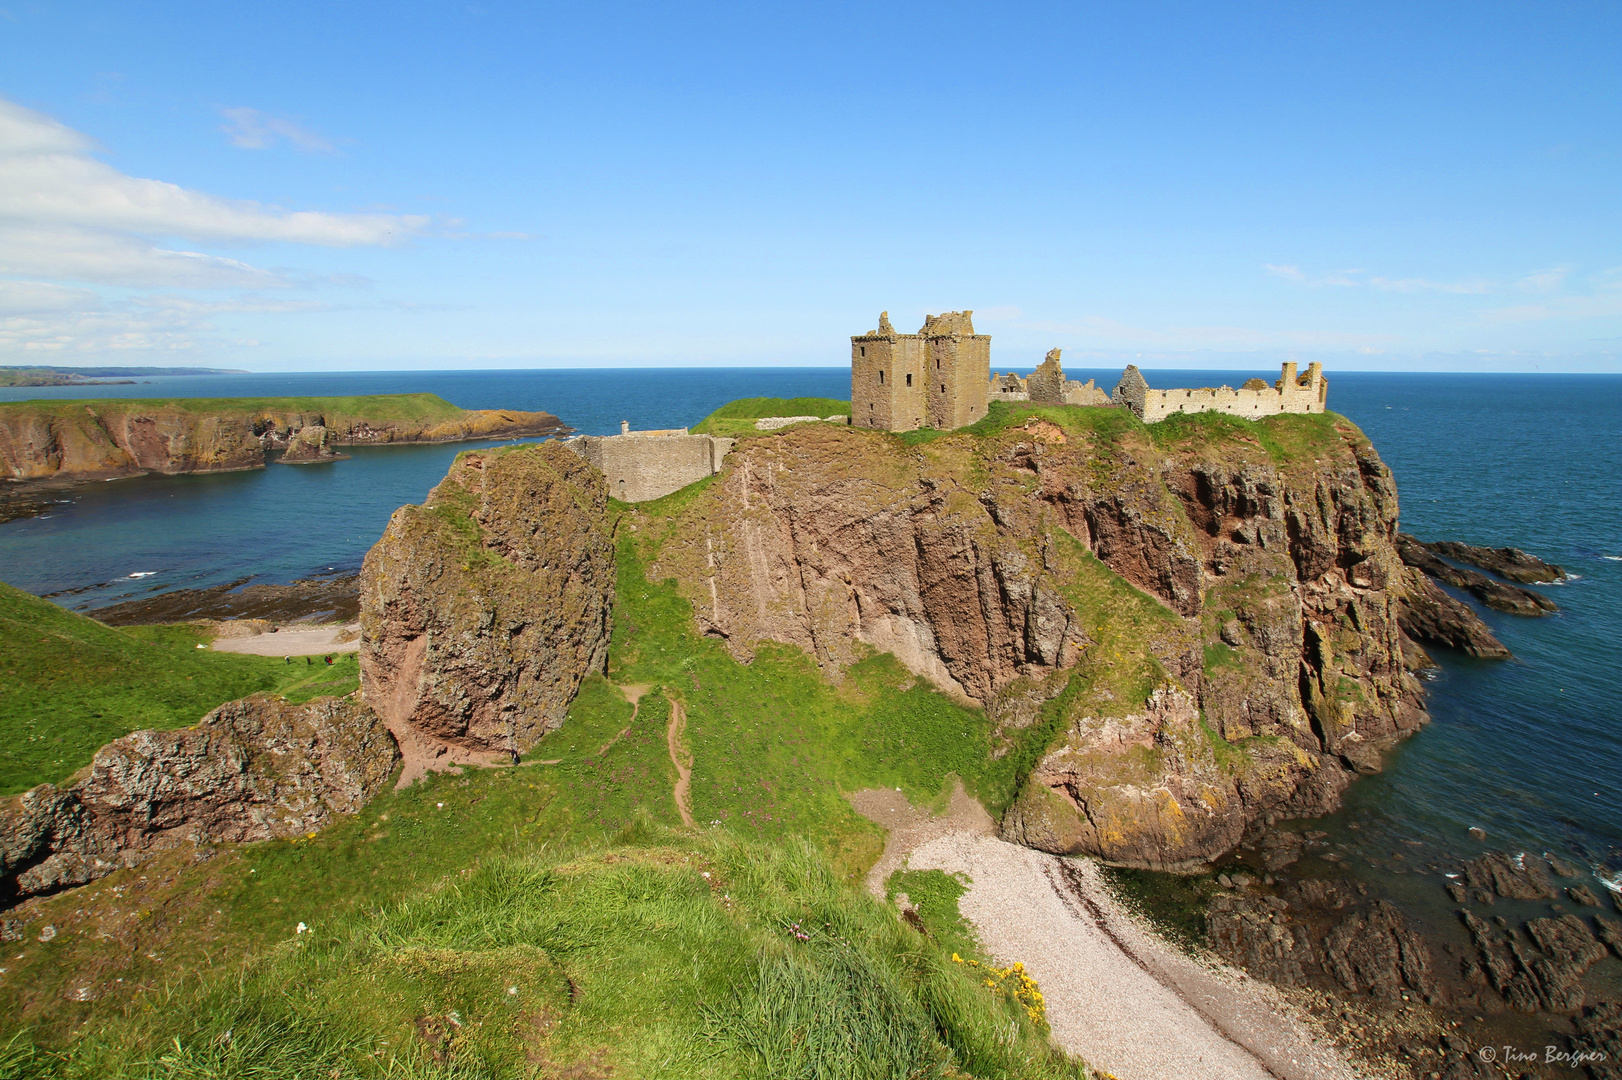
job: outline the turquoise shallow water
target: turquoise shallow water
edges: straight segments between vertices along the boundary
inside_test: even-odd
[[[1355,870],[1437,927],[1455,927],[1437,872],[1484,849],[1550,850],[1608,877],[1622,871],[1622,487],[1622,377],[1413,375],[1353,373],[1331,376],[1330,406],[1362,425],[1398,478],[1405,528],[1421,537],[1521,547],[1566,567],[1576,579],[1549,589],[1563,611],[1540,620],[1483,612],[1517,659],[1495,664],[1435,652],[1443,671],[1431,685],[1431,725],[1394,754],[1385,773],[1354,784],[1345,810],[1325,824]],[[421,500],[462,446],[359,449],[338,464],[211,476],[142,478],[74,488],[52,515],[0,525],[0,579],[76,608],[100,606],[150,590],[211,584],[243,577],[280,582],[328,570],[353,572],[398,505]],[[621,419],[652,428],[688,425],[728,400],[746,396],[848,396],[847,369],[384,373],[186,377],[127,387],[0,391],[0,400],[29,397],[310,395],[432,391],[464,407],[546,409],[588,434],[615,432]],[[1152,385],[1236,384],[1257,372],[1151,372]],[[1118,371],[1071,372],[1112,386]]]

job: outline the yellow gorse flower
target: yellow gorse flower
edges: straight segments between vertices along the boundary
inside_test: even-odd
[[[1033,1024],[1042,1029],[1046,1029],[1045,1010],[1045,1000],[1035,980],[1026,973],[1023,963],[1017,962],[1007,968],[998,968],[988,965],[983,968],[991,977],[984,979],[982,984],[996,994],[1009,996],[1022,1007]],[[966,960],[954,951],[952,955],[952,962],[975,968],[983,967],[977,960]]]

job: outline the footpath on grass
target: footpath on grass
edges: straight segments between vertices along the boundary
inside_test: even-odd
[[[1155,934],[1121,907],[1090,860],[1060,858],[995,839],[991,817],[958,787],[944,813],[935,816],[912,807],[900,792],[875,788],[851,794],[850,802],[860,813],[889,830],[885,851],[867,879],[869,890],[882,897],[888,875],[898,870],[940,870],[968,883],[958,910],[972,925],[984,949],[1000,964],[1020,962],[1041,987],[1053,1036],[1060,1047],[1121,1080],[1351,1080],[1357,1073],[1298,1016],[1275,990],[1225,966],[1197,962]]]

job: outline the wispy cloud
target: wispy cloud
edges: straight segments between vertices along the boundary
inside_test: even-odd
[[[333,143],[292,120],[269,115],[249,107],[222,108],[219,113],[227,121],[221,128],[233,146],[245,149],[268,149],[282,140],[305,152],[331,153],[335,151]]]
[[[430,221],[422,216],[374,213],[349,214],[290,210],[210,195],[158,180],[128,176],[96,158],[92,141],[47,116],[0,99],[0,273],[141,287],[258,288],[275,284],[279,275],[242,262],[172,244],[173,240],[207,243],[281,242],[332,247],[385,246],[401,243],[423,231]]]
[[[1368,285],[1381,291],[1407,293],[1484,294],[1498,290],[1493,283],[1478,279],[1455,282],[1441,282],[1418,278],[1404,278],[1396,279],[1377,276],[1368,279]]]

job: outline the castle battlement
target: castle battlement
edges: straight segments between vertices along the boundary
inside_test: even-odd
[[[1150,388],[1136,365],[1128,365],[1113,393],[1115,403],[1130,409],[1146,423],[1154,423],[1176,413],[1218,412],[1250,419],[1272,415],[1322,413],[1326,409],[1327,385],[1320,362],[1310,363],[1306,373],[1297,375],[1297,363],[1287,362],[1282,365],[1280,378],[1271,386],[1261,379],[1251,379],[1238,389],[1229,387],[1157,390]]]

